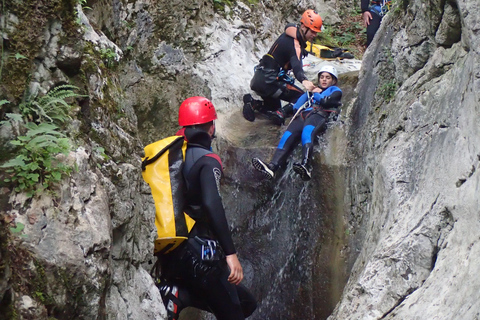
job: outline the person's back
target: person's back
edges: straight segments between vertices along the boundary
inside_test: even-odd
[[[191,306],[213,313],[218,320],[243,320],[256,310],[256,301],[247,289],[240,284],[243,278],[243,270],[238,259],[226,218],[219,190],[220,180],[223,174],[221,161],[219,157],[211,151],[211,142],[215,129],[214,121],[217,117],[213,105],[208,99],[201,97],[193,97],[183,101],[179,111],[179,124],[184,127],[183,134],[187,142],[183,173],[187,189],[187,203],[185,212],[196,221],[187,240],[171,253],[161,257],[162,276],[166,283],[159,285],[170,320],[177,319],[180,312],[184,307]]]

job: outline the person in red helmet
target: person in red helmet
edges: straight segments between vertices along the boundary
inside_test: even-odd
[[[309,92],[320,92],[311,81],[308,80],[304,73],[302,60],[309,53],[305,50],[307,41],[312,42],[322,27],[322,19],[318,13],[310,9],[304,12],[300,21],[300,25],[292,24],[288,24],[285,28],[284,32],[274,43],[267,54],[263,56],[259,63],[255,68],[255,72],[250,84],[251,89],[260,96],[262,100],[253,99],[252,94],[245,94],[243,97],[243,115],[246,120],[254,122],[255,118],[255,111],[265,114],[276,124],[280,125],[284,123],[285,117],[292,113],[292,105],[305,92],[294,84],[294,79],[287,74],[291,69],[295,77],[305,88]],[[281,100],[289,102],[286,106],[282,108]]]
[[[247,288],[240,284],[243,278],[243,270],[238,258],[228,225],[219,190],[220,182],[223,172],[220,157],[211,151],[211,144],[215,130],[214,120],[218,118],[213,104],[206,98],[196,96],[187,99],[180,105],[178,123],[184,128],[183,134],[188,142],[185,157],[183,173],[187,188],[185,212],[196,221],[189,235],[189,239],[161,258],[162,282],[158,285],[170,320],[176,319],[183,308],[191,306],[213,313],[218,320],[242,320],[251,315],[256,308],[256,301]]]

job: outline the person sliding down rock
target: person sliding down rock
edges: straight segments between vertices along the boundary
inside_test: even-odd
[[[213,104],[205,97],[192,97],[185,100],[179,107],[179,125],[185,129],[178,132],[188,141],[183,172],[187,188],[186,198],[188,203],[184,211],[196,222],[186,240],[171,252],[160,256],[161,272],[162,281],[158,285],[170,320],[178,319],[179,314],[184,307],[192,306],[213,313],[217,320],[243,320],[252,314],[257,306],[255,299],[245,286],[240,284],[243,278],[243,270],[238,258],[226,217],[219,190],[223,170],[220,158],[210,151],[215,129],[214,120],[218,118]]]
[[[258,158],[253,158],[252,161],[254,168],[261,172],[267,179],[272,179],[279,167],[285,164],[287,158],[301,139],[302,144],[302,152],[303,158],[301,162],[294,163],[293,168],[295,172],[299,174],[302,180],[307,181],[311,179],[312,168],[311,164],[313,144],[317,135],[325,131],[328,118],[332,115],[335,119],[338,115],[341,104],[342,90],[336,86],[338,79],[338,75],[337,71],[333,66],[325,65],[318,71],[318,83],[322,93],[304,93],[298,100],[293,107],[295,114],[286,131],[283,135],[273,156],[270,162],[266,163]]]
[[[322,24],[322,20],[319,14],[313,10],[306,10],[303,14],[300,21],[300,25],[293,24],[289,24],[285,27],[285,31],[273,44],[268,53],[263,56],[259,63],[255,68],[255,72],[250,84],[251,89],[260,96],[263,100],[255,100],[250,93],[243,96],[243,115],[246,120],[253,122],[255,119],[255,111],[265,114],[276,124],[280,125],[284,123],[286,117],[292,113],[291,105],[305,92],[294,84],[294,79],[287,74],[292,69],[295,77],[309,92],[321,92],[314,85],[305,75],[303,68],[303,58],[307,56],[306,45],[306,41],[312,41],[321,30]],[[291,102],[282,108],[281,101]]]

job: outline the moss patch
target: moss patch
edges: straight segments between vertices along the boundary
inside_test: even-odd
[[[17,103],[23,97],[23,93],[29,81],[34,65],[41,47],[44,43],[45,39],[44,32],[50,20],[56,19],[61,20],[63,29],[69,34],[76,33],[75,22],[75,15],[74,6],[77,0],[26,0],[24,1],[15,0],[4,2],[4,11],[8,17],[10,15],[16,16],[19,20],[18,24],[12,25],[13,28],[6,28],[7,39],[2,39],[3,58],[2,75],[0,88],[3,93],[2,97],[7,98],[11,101]],[[18,54],[26,58],[18,59],[14,57]]]

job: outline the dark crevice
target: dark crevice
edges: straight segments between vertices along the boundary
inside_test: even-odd
[[[411,294],[416,290],[418,289],[418,287],[416,288],[410,288],[408,289],[406,294],[402,296],[398,299],[396,304],[383,315],[379,320],[384,319],[389,315],[394,312],[395,309]],[[394,314],[391,315],[394,316]]]
[[[472,165],[472,167],[470,171],[467,175],[467,177],[462,178],[458,179],[458,180],[455,185],[456,185],[457,188],[462,186],[471,176],[475,173],[476,169],[474,165]]]
[[[392,139],[398,132],[403,131],[404,131],[404,129],[403,125],[400,125],[398,126],[394,129],[388,132],[386,141]]]

